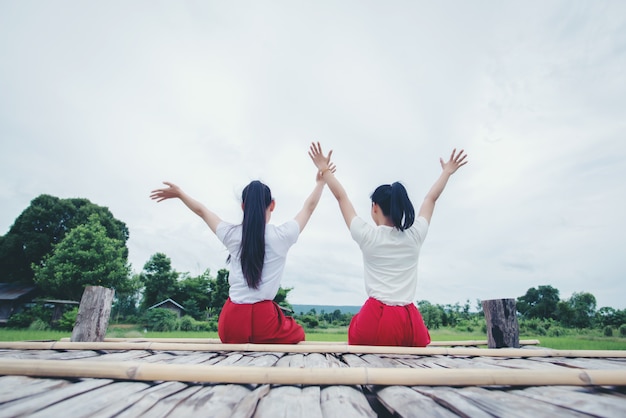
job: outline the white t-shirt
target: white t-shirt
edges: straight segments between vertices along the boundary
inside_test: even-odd
[[[229,293],[232,302],[240,304],[245,303],[254,303],[266,300],[273,300],[279,288],[286,260],[287,253],[291,246],[296,242],[300,232],[298,223],[293,219],[278,226],[267,224],[265,231],[265,259],[258,289],[249,288],[242,271],[239,252],[242,236],[242,226],[228,223],[223,221],[217,226],[216,235],[226,247],[231,257],[229,277],[230,288]]]
[[[418,217],[410,228],[403,231],[387,226],[374,226],[367,223],[360,217],[355,217],[351,223],[350,230],[352,237],[359,245],[362,251],[364,263],[364,279],[367,295],[389,305],[404,305],[412,303],[415,297],[417,282],[417,269],[419,252],[428,230],[428,221],[423,217]]]

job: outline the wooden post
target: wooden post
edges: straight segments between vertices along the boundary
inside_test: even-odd
[[[519,348],[519,328],[516,313],[516,299],[495,299],[481,301],[486,320],[488,339],[488,348],[500,348],[504,347],[513,348]]]
[[[114,293],[114,290],[98,286],[87,286],[82,296],[76,321],[71,338],[71,342],[103,342],[108,325]]]

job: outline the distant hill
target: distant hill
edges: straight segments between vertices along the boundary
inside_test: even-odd
[[[316,314],[320,314],[323,310],[325,314],[326,313],[331,313],[338,309],[343,313],[350,313],[354,314],[358,313],[361,307],[359,306],[345,306],[323,305],[310,305],[296,304],[292,304],[295,315],[296,314],[304,313],[305,314],[311,310],[311,309],[315,309]]]

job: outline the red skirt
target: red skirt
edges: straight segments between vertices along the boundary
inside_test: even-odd
[[[390,306],[370,297],[365,303],[358,314],[353,317],[349,327],[348,336],[348,342],[352,345],[393,346],[402,346],[425,347],[430,343],[431,339],[420,312],[414,304],[399,306]]]
[[[285,316],[279,306],[272,301],[267,300],[251,304],[235,304],[228,298],[223,307],[218,320],[218,334],[222,342],[235,344],[242,343],[287,344],[295,344],[305,339],[305,334],[303,329],[293,318]]]

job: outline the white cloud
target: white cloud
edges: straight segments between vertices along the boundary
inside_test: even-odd
[[[164,180],[175,181],[230,222],[240,221],[239,194],[245,183],[257,178],[269,184],[279,203],[272,219],[279,223],[294,216],[313,186],[314,169],[306,153],[310,140],[320,140],[327,149],[333,148],[339,175],[361,217],[369,218],[369,194],[378,184],[401,180],[417,205],[439,173],[438,157],[446,157],[454,146],[468,150],[470,163],[454,176],[439,203],[421,256],[418,297],[438,304],[521,296],[528,288],[548,283],[560,290],[562,298],[580,290],[595,294],[599,305],[624,308],[621,266],[621,233],[625,228],[624,144],[626,7],[620,3],[527,2],[522,5],[483,3],[378,2],[235,4],[219,2],[147,3],[4,2],[0,7],[0,203],[0,234],[41,192],[62,197],[83,197],[108,208],[130,228],[129,246],[132,265],[138,272],[153,252],[166,252],[176,269],[193,273],[224,268],[225,250],[204,224],[177,202],[152,203],[147,195]],[[290,298],[296,303],[360,304],[365,296],[360,255],[328,191],[290,255],[282,284],[294,288]]]

